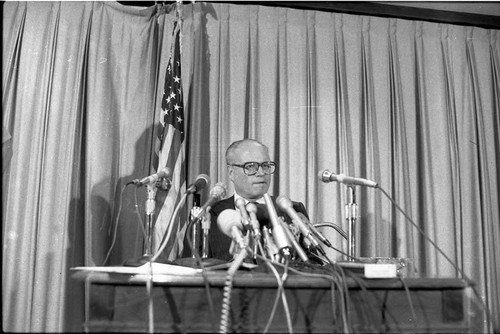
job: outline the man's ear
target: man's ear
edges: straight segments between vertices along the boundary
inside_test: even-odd
[[[232,166],[226,166],[227,172],[229,177],[232,182],[233,179],[234,169],[232,168],[230,167]]]

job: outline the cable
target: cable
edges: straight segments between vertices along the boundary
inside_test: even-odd
[[[413,328],[416,332],[417,328],[417,318],[415,310],[413,304],[410,292],[408,287],[405,281],[402,277],[399,277],[399,279],[403,285],[406,293],[409,304],[413,319],[414,323],[413,324]]]
[[[413,225],[424,238],[433,246],[434,246],[437,251],[442,254],[447,261],[467,280],[470,281],[468,277],[465,274],[440,248],[433,240],[429,238],[421,228],[414,222],[412,218],[407,215],[400,207],[390,196],[384,189],[379,186],[379,188],[382,192],[391,202],[405,217],[411,225]]]
[[[109,259],[111,252],[114,247],[116,241],[117,231],[119,219],[121,213],[122,207],[122,203],[123,201],[121,199],[126,188],[128,184],[126,184],[122,189],[120,193],[120,197],[119,206],[117,214],[115,221],[115,226],[114,230],[112,243],[109,249],[104,261],[103,260],[103,265],[105,265]]]
[[[148,325],[149,333],[154,333],[154,314],[153,291],[153,262],[149,261],[148,270],[148,275],[146,283],[147,292],[148,296]]]
[[[267,332],[274,317],[275,311],[276,311],[280,296],[280,293],[282,286],[283,283],[278,273],[274,267],[268,262],[266,260],[266,264],[271,270],[275,276],[278,284],[278,291],[275,298],[272,309],[265,327],[263,331],[263,333],[267,333]]]
[[[368,311],[370,311],[371,310],[366,310],[366,307],[370,305],[368,305],[369,298],[368,300],[367,296],[370,291],[367,288],[363,279],[361,279],[358,275],[354,273],[349,271],[345,271],[346,274],[358,284],[361,289],[362,293],[362,299],[363,297],[365,299],[365,303],[361,303],[361,306],[365,308],[365,309],[364,315],[368,314],[368,317],[371,318],[372,313]],[[373,297],[379,301],[380,301],[377,294],[375,292],[371,292]],[[370,319],[373,321],[368,321],[368,323],[373,323],[374,325],[377,321]],[[379,332],[383,333],[386,331],[384,330],[379,330]],[[396,322],[396,319],[392,319],[395,320]]]
[[[211,316],[212,324],[212,328],[214,332],[216,327],[215,316],[215,312],[214,308],[213,301],[210,291],[210,283],[207,276],[207,271],[203,263],[202,259],[197,252],[194,251],[194,247],[190,231],[193,227],[195,221],[189,221],[186,230],[186,239],[191,250],[193,255],[194,255],[196,260],[200,267],[203,280],[204,280],[205,291],[207,295],[207,299]]]
[[[223,296],[221,314],[220,328],[219,333],[227,333],[227,329],[229,324],[229,319],[230,305],[231,297],[232,281],[232,277],[228,274],[226,278],[226,280],[223,291]]]
[[[207,294],[207,298],[212,316],[212,327],[215,328],[215,315],[213,303],[210,292],[210,287],[205,268],[202,260],[197,252],[193,252],[195,255],[195,257],[200,266],[203,279],[204,280],[205,290]],[[183,207],[189,193],[185,192],[174,210],[169,222],[169,225],[173,223],[177,217],[181,207]],[[151,261],[155,261],[163,251],[167,244],[166,234],[164,234],[161,242],[160,246],[155,254],[151,259]],[[187,240],[191,249],[193,249],[193,245],[192,241],[190,237],[189,229],[192,228],[193,222],[192,220],[187,227]],[[228,287],[230,294],[231,286]]]
[[[215,332],[216,325],[215,318],[215,312],[214,308],[213,301],[210,291],[210,284],[207,276],[207,272],[202,260],[198,253],[193,251],[193,243],[190,236],[191,236],[190,230],[193,226],[194,220],[188,222],[186,229],[186,239],[191,250],[195,257],[197,262],[200,266],[205,288],[205,291],[207,295],[207,300],[209,305],[209,309],[211,314],[212,328]],[[184,204],[189,194],[185,193],[178,204],[173,213],[170,220],[169,224],[171,224],[176,218],[180,209]],[[166,241],[165,237],[166,235],[165,233],[162,239],[161,246],[155,255],[151,260],[152,261],[156,260],[156,259],[166,246]]]
[[[327,257],[327,259],[332,270],[332,275],[337,275],[339,288],[339,296],[341,308],[340,310],[343,326],[343,333],[350,333],[349,327],[350,321],[349,317],[350,301],[347,284],[346,285],[346,280],[345,273],[342,267],[338,266]]]
[[[341,308],[341,316],[343,324],[343,333],[350,333],[348,322],[346,317],[345,298],[345,292],[346,288],[345,279],[346,278],[342,279],[342,276],[338,274],[339,269],[341,272],[342,268],[338,268],[337,270],[333,270],[332,275],[313,273],[303,272],[296,269],[292,267],[286,267],[282,264],[277,262],[272,262],[264,256],[258,255],[267,265],[271,264],[272,270],[275,271],[273,265],[279,266],[284,268],[288,271],[304,276],[314,277],[318,277],[326,279],[332,282],[332,286],[339,285],[339,296]],[[335,299],[332,294],[332,302],[333,304]],[[274,314],[270,315],[274,317]],[[268,330],[266,329],[264,333]]]
[[[487,321],[491,326],[493,326],[489,309],[482,299],[479,293],[475,287],[472,281],[437,245],[433,240],[428,237],[425,233],[401,208],[390,196],[383,188],[379,186],[378,188],[405,217],[411,225],[415,227],[422,236],[448,261],[462,276],[472,290],[474,294],[478,299],[483,309],[486,313]]]
[[[335,300],[336,302],[335,293],[335,284],[332,280],[332,282],[330,282],[330,293],[331,303],[332,315],[332,319],[337,319],[336,312],[336,305]]]
[[[339,298],[341,307],[340,309],[343,326],[344,327],[343,332],[348,333],[349,331],[349,325],[350,321],[348,320],[349,310],[349,305],[350,301],[346,282],[345,273],[342,267],[335,264],[329,257],[325,256],[326,263],[330,265],[326,268],[331,269],[330,273],[332,277],[339,287]],[[313,255],[319,258],[320,257],[314,254]]]
[[[183,206],[187,198],[188,193],[186,191],[182,196],[179,202],[175,208],[167,226],[171,226],[171,225],[175,220],[177,217],[178,213]],[[161,241],[160,246],[157,251],[151,259],[152,262],[156,261],[159,256],[163,251],[167,244],[168,240],[166,237],[168,233],[164,233],[164,234]]]
[[[352,256],[344,252],[337,248],[332,245],[330,245],[329,248],[331,248],[341,254],[347,257],[357,261],[361,261],[360,259],[354,256]],[[336,229],[339,227],[332,223],[321,223],[319,224],[315,224],[312,226],[324,227],[322,226],[334,228],[337,232],[340,232]],[[345,231],[344,234],[340,234],[344,237]]]
[[[346,232],[339,226],[336,224],[329,222],[325,222],[321,223],[313,224],[314,227],[330,227],[335,229],[344,239],[348,240],[348,236]]]
[[[224,285],[223,295],[220,328],[219,333],[227,333],[227,330],[229,322],[229,316],[231,299],[231,295],[232,283],[234,275],[239,267],[242,263],[248,253],[246,248],[242,248],[233,261],[227,272],[225,286]]]
[[[284,305],[287,322],[289,333],[293,333],[289,310],[288,305],[284,291],[284,283],[287,277],[288,273],[288,264],[289,262],[287,258],[284,272],[283,277],[280,277],[279,274],[270,261],[265,261],[265,263],[271,270],[275,276],[278,284],[278,289],[274,303],[267,323],[264,329],[263,333],[267,333],[274,317],[280,297],[281,297]]]
[[[134,193],[135,206],[134,204],[136,214],[137,214],[139,225],[140,226],[143,233],[144,238],[146,238],[146,231],[144,227],[144,223],[141,216],[139,211],[137,193],[138,189],[136,186]]]
[[[293,330],[290,313],[286,296],[284,289],[284,283],[285,283],[288,276],[289,259],[286,259],[286,263],[284,273],[281,279],[282,282],[281,295],[283,306],[285,310],[285,316],[286,316],[289,333],[293,334]]]

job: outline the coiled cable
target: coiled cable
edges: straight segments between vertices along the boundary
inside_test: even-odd
[[[246,248],[242,248],[235,258],[233,262],[229,268],[227,272],[226,279],[223,291],[223,297],[222,304],[221,317],[220,328],[219,333],[227,333],[227,329],[229,324],[229,319],[231,299],[232,282],[235,273],[246,257],[248,252]]]

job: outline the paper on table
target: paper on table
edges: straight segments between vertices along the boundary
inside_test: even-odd
[[[87,271],[100,272],[112,273],[135,274],[150,274],[150,263],[146,263],[143,265],[138,267],[120,266],[90,266],[76,267],[70,268],[73,270]],[[197,269],[183,266],[160,263],[153,262],[152,265],[152,273],[155,274],[183,275],[190,275],[201,272],[201,269]]]

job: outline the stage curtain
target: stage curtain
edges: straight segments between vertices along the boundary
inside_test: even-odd
[[[141,178],[150,174],[154,122],[156,110],[156,93],[159,70],[165,71],[170,45],[170,33],[163,42],[163,28],[172,30],[174,20],[166,12],[160,17],[158,7],[144,8],[127,7],[114,2],[10,2],[3,4],[3,110],[4,142],[12,147],[12,157],[3,174],[9,177],[3,185],[3,330],[19,332],[62,332],[83,330],[84,297],[82,284],[71,279],[70,267],[81,266],[117,265],[142,255],[145,190],[125,185],[132,179]]]
[[[83,320],[83,286],[71,279],[70,267],[82,265],[117,265],[142,254],[145,190],[125,185],[132,179],[149,176],[166,66],[170,52],[171,34],[176,15],[182,18],[182,67],[186,114],[188,183],[201,173],[209,174],[213,183],[224,182],[233,191],[225,171],[224,150],[233,141],[249,136],[265,142],[279,167],[269,193],[282,194],[305,204],[313,223],[333,222],[348,230],[344,206],[353,200],[347,185],[319,182],[318,173],[324,169],[377,181],[380,189],[355,187],[357,257],[411,257],[419,277],[460,277],[452,262],[473,281],[499,329],[500,292],[500,251],[495,241],[500,239],[499,211],[500,153],[500,31],[467,26],[254,5],[199,2],[177,6],[127,7],[114,2],[4,2],[3,7],[2,94],[3,124],[2,155],[4,159],[2,195],[3,241],[3,330],[33,332],[81,331]],[[322,229],[335,246],[346,251],[346,241],[332,229]],[[343,261],[342,255],[328,249],[331,258]],[[397,210],[399,206],[412,221]]]
[[[305,203],[313,223],[333,222],[348,230],[344,206],[353,202],[357,204],[356,237],[357,255],[363,257],[402,257],[412,259],[416,275],[423,277],[456,277],[461,271],[476,284],[493,315],[498,313],[500,302],[498,274],[500,253],[495,241],[500,236],[499,221],[500,144],[499,87],[499,31],[473,27],[407,20],[288,9],[274,7],[219,4],[197,4],[192,6],[193,28],[184,32],[194,44],[191,60],[194,69],[191,86],[190,107],[191,115],[199,114],[191,123],[197,130],[207,125],[209,130],[197,131],[191,135],[203,134],[197,145],[191,145],[191,170],[205,170],[206,159],[210,158],[209,175],[229,184],[224,165],[224,150],[232,141],[245,137],[258,138],[270,147],[272,156],[279,166],[271,188],[273,195],[283,194]],[[377,181],[379,189],[354,187],[355,199],[345,184],[318,182],[318,173],[326,169],[338,173]],[[341,249],[347,250],[346,241],[332,229],[324,229],[324,233]],[[331,257],[343,260],[342,256],[330,249]]]

